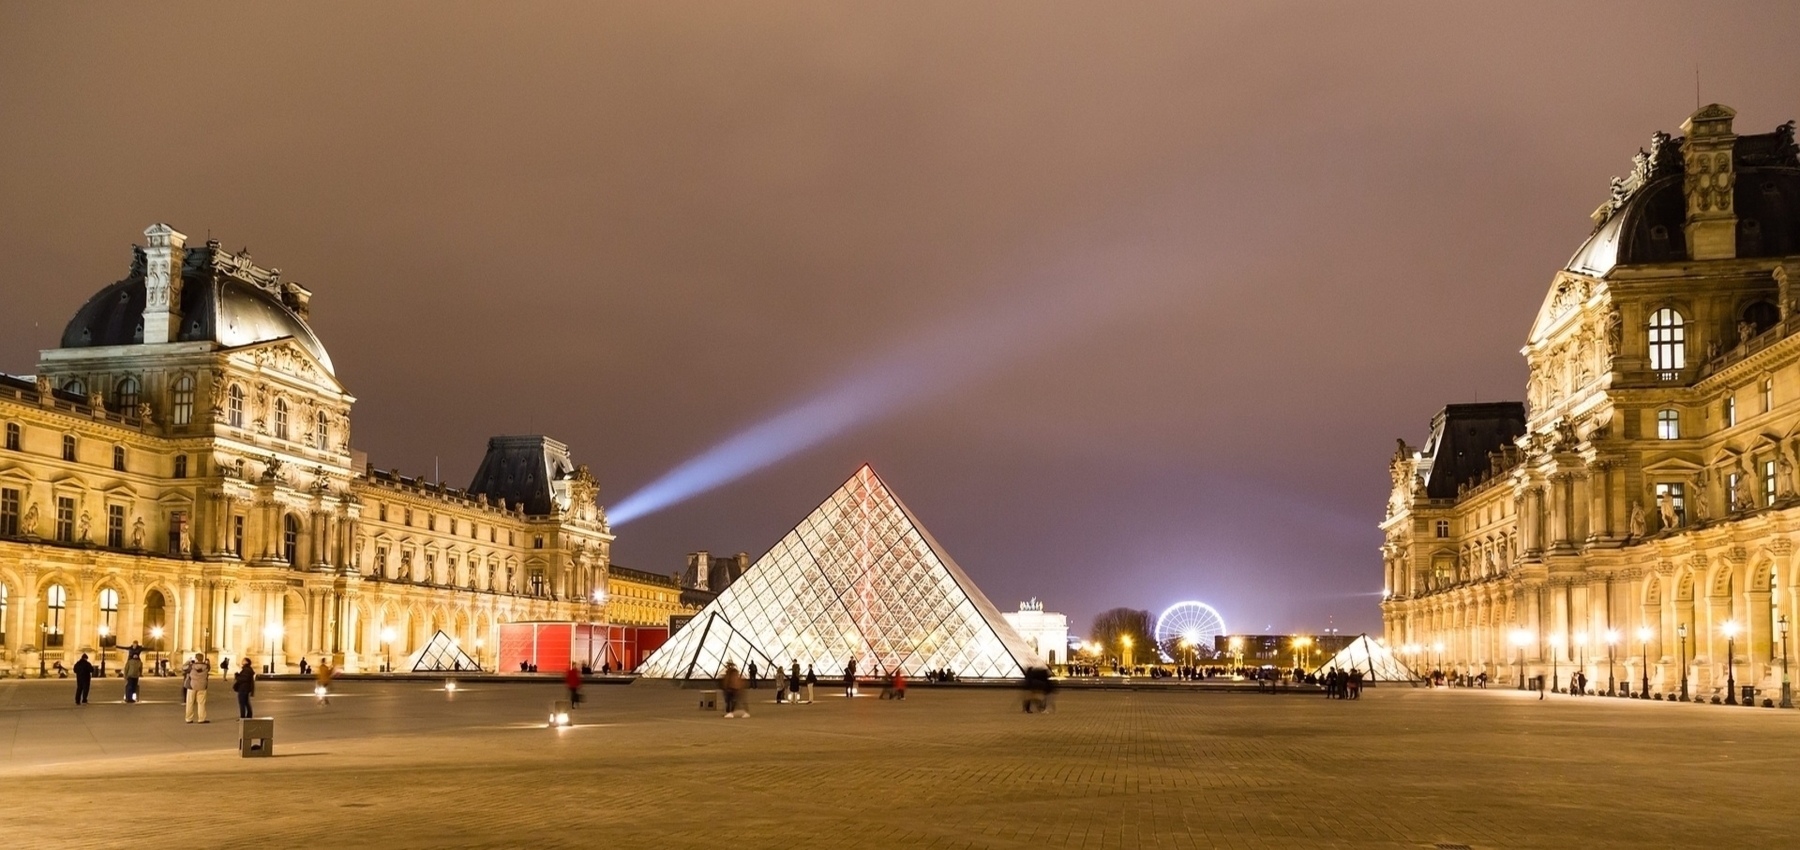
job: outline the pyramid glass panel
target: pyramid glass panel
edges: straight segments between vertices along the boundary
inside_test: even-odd
[[[1364,672],[1364,682],[1416,682],[1421,678],[1401,661],[1384,645],[1362,634],[1317,668],[1315,673],[1323,674],[1335,668],[1343,671],[1358,670]]]
[[[402,668],[415,672],[449,672],[460,671],[477,672],[481,670],[476,661],[463,652],[455,641],[441,630],[436,632],[426,645],[409,657]]]
[[[912,677],[943,668],[967,678],[1018,678],[1026,667],[1043,663],[967,576],[869,467],[864,466],[644,663],[639,673],[654,678],[717,678],[727,660],[744,666],[754,659],[765,670],[772,661],[812,665],[821,676],[839,674],[853,658],[861,675],[877,675],[900,669]]]

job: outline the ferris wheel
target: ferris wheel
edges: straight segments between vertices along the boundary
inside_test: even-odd
[[[1186,648],[1202,653],[1210,654],[1217,638],[1227,633],[1224,621],[1215,609],[1205,603],[1197,601],[1184,601],[1171,606],[1162,612],[1157,619],[1154,636],[1165,660],[1174,660],[1176,651]]]

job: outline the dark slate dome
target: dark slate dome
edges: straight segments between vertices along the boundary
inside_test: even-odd
[[[1684,174],[1679,150],[1683,140],[1658,135],[1651,152],[1639,151],[1638,168],[1630,177],[1615,181],[1614,198],[1596,214],[1607,215],[1567,264],[1568,271],[1601,277],[1617,265],[1676,262],[1690,259],[1685,239],[1686,200],[1683,193]],[[1773,257],[1800,254],[1800,165],[1791,122],[1773,133],[1737,137],[1732,151],[1736,176],[1733,194],[1737,218],[1736,255],[1741,258]]]
[[[268,274],[249,265],[246,255],[227,255],[210,242],[206,247],[187,250],[182,270],[181,321],[176,341],[212,341],[228,348],[291,337],[317,359],[327,371],[336,374],[326,349],[300,315],[282,301],[269,287],[279,287],[278,278],[261,285],[241,279],[232,272],[250,269],[267,278]],[[62,348],[75,348],[141,344],[143,339],[143,315],[146,298],[144,249],[136,247],[130,275],[106,287],[90,299],[66,326],[61,342]]]

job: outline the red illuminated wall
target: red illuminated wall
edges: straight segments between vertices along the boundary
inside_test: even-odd
[[[498,666],[497,673],[520,673],[520,662],[535,662],[541,675],[561,675],[569,668],[572,657],[578,665],[591,659],[594,669],[598,670],[603,660],[611,663],[614,670],[634,670],[669,638],[667,627],[605,626],[559,622],[500,623]]]

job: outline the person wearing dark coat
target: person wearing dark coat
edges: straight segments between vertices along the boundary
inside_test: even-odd
[[[856,663],[854,657],[847,661],[844,673],[844,685],[846,697],[854,697],[856,694]]]
[[[253,717],[251,698],[254,694],[256,672],[250,659],[246,657],[243,661],[241,666],[234,676],[233,689],[237,696],[240,718],[249,718]]]
[[[95,670],[94,665],[88,660],[88,656],[84,652],[72,668],[76,678],[76,689],[75,702],[79,705],[88,703],[92,677]]]

